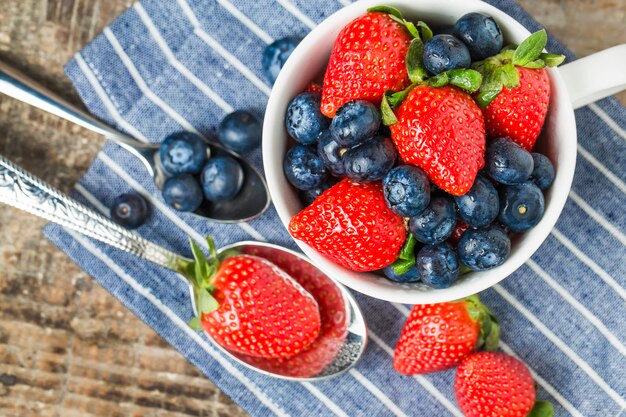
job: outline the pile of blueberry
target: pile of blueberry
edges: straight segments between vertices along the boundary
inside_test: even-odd
[[[388,207],[397,214],[408,219],[408,225],[415,247],[412,252],[415,262],[409,269],[399,270],[393,264],[382,270],[388,279],[404,283],[420,281],[434,288],[447,288],[458,278],[462,269],[479,271],[493,268],[502,264],[510,253],[510,233],[521,233],[535,226],[541,220],[544,210],[543,190],[550,186],[555,176],[554,167],[548,158],[542,154],[529,152],[508,138],[490,139],[485,156],[486,167],[477,177],[471,189],[465,195],[454,197],[435,187],[421,168],[410,165],[397,164],[397,152],[385,127],[381,125],[381,116],[374,104],[359,100],[349,102],[340,108],[332,120],[320,113],[320,93],[304,92],[295,97],[289,105],[286,116],[286,127],[289,134],[297,143],[287,151],[282,167],[287,179],[295,188],[299,189],[304,203],[308,206],[320,195],[344,176],[358,183],[382,180],[383,190]]]
[[[191,212],[196,210],[202,204],[205,199],[210,202],[219,202],[232,199],[239,193],[244,181],[244,172],[237,160],[229,156],[221,156],[211,157],[209,148],[203,139],[197,135],[189,132],[178,132],[169,136],[162,142],[160,150],[160,162],[163,169],[169,176],[164,183],[162,189],[162,195],[167,204],[179,211]],[[236,152],[242,153],[252,150],[261,143],[261,124],[256,117],[245,111],[240,110],[227,115],[222,121],[218,129],[218,138],[223,145]]]

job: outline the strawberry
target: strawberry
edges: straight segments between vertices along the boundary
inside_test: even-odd
[[[353,271],[370,271],[380,269],[392,263],[396,258],[405,240],[406,230],[402,218],[390,210],[386,205],[380,182],[357,184],[345,178],[321,194],[314,202],[292,218],[289,225],[289,231],[293,237],[304,242],[335,262]]]
[[[484,81],[476,98],[483,111],[488,136],[493,138],[507,136],[527,150],[532,150],[544,124],[550,99],[550,81],[545,66],[555,66],[563,62],[564,56],[552,54],[542,53],[547,41],[547,35],[544,29],[531,35],[515,49],[506,49],[497,55],[475,64],[475,68],[483,74]]]
[[[285,376],[300,377],[311,377],[317,375],[321,372],[336,359],[347,335],[348,319],[345,300],[339,288],[324,274],[308,262],[294,256],[285,256],[283,252],[269,247],[261,247],[253,246],[246,253],[262,257],[277,265],[291,276],[313,296],[319,305],[321,321],[321,329],[319,335],[313,343],[291,358],[260,358],[240,355],[239,358],[259,368]]]
[[[462,235],[469,227],[469,225],[461,220],[457,220],[457,223],[449,239],[449,241],[455,248]]]
[[[193,287],[196,301],[197,317],[190,322],[191,327],[198,329],[202,327],[220,345],[230,351],[256,357],[281,358],[293,356],[312,344],[320,332],[321,322],[318,304],[312,296],[288,274],[269,261],[256,256],[237,254],[218,260],[212,240],[208,238],[211,253],[208,259],[192,241],[192,247],[195,261],[190,262],[179,259],[178,271],[188,278]]]
[[[405,62],[407,51],[412,38],[406,27],[391,15],[379,12],[370,12],[357,18],[342,29],[334,44],[324,78],[321,111],[325,115],[332,118],[337,110],[348,101],[362,99],[379,104],[386,90],[400,90],[406,87],[409,83]]]
[[[306,87],[305,91],[307,92],[322,93],[323,89],[322,85],[316,82],[312,82]]]
[[[460,408],[466,417],[551,417],[554,413],[553,405],[544,401],[535,401],[536,392],[534,383],[530,372],[524,363],[513,357],[500,352],[480,352],[467,357],[458,367],[455,380],[455,395]]]
[[[499,338],[499,326],[497,320],[484,304],[480,303],[479,297],[475,295],[463,300],[436,304],[416,305],[412,308],[411,312],[404,326],[394,352],[394,367],[400,373],[407,375],[420,374],[445,370],[456,366],[465,358],[479,349],[493,350],[497,347]]]
[[[407,163],[419,166],[425,171],[433,183],[448,193],[455,195],[463,195],[472,187],[477,173],[484,165],[484,157],[486,137],[482,113],[470,95],[453,86],[433,87],[425,84],[421,84],[412,89],[404,101],[395,111],[396,123],[390,126],[392,138],[402,159]]]

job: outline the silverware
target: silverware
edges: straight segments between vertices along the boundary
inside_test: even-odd
[[[124,134],[110,127],[82,111],[55,94],[4,63],[0,62],[0,92],[28,104],[53,114],[104,136],[113,141],[134,155],[141,161],[160,189],[167,176],[160,164],[158,145],[145,143]],[[241,190],[233,200],[217,203],[211,203],[206,200],[194,214],[219,223],[235,223],[248,221],[260,215],[269,207],[270,201],[268,189],[264,179],[257,170],[237,154],[226,149],[215,141],[204,138],[207,143],[211,156],[228,155],[236,159],[242,166],[245,176],[245,181]]]
[[[319,298],[323,332],[325,323],[334,325],[332,330],[320,334],[315,347],[325,353],[326,357],[310,364],[304,374],[301,369],[294,375],[289,364],[303,363],[301,353],[290,359],[280,361],[251,358],[229,351],[214,342],[216,346],[233,360],[249,368],[268,376],[295,381],[315,381],[340,375],[355,365],[364,352],[367,341],[367,331],[364,318],[355,300],[344,287],[324,274],[302,255],[276,245],[258,242],[244,241],[221,248],[218,252],[237,250],[242,253],[253,254],[264,257],[279,265],[294,265],[297,270],[304,271],[301,275],[310,280],[313,275],[317,288],[323,288],[323,293],[336,295],[333,302],[324,303],[332,297]],[[154,263],[177,272],[177,267],[192,261],[153,243],[122,227],[77,201],[57,190],[0,156],[0,202],[16,207]],[[190,300],[194,303],[193,291],[190,284]],[[319,354],[310,356],[318,358]]]

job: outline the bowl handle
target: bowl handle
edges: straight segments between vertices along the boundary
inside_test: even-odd
[[[566,84],[574,109],[582,107],[600,99],[607,97],[626,89],[626,44],[621,44],[593,54],[560,67],[559,71]]]

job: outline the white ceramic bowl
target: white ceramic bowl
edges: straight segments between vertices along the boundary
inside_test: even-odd
[[[287,182],[282,169],[283,158],[288,148],[288,137],[284,125],[284,116],[290,100],[304,89],[313,80],[323,75],[335,39],[343,27],[371,7],[384,4],[398,8],[408,20],[422,20],[432,25],[452,24],[463,15],[470,12],[482,12],[493,16],[502,29],[506,43],[519,43],[530,34],[520,23],[496,8],[477,0],[361,0],[335,13],[320,24],[297,47],[282,70],[273,88],[265,114],[263,136],[263,155],[264,167],[271,196],[281,220],[286,227],[292,217],[304,207],[299,198],[297,191]],[[488,271],[467,273],[448,289],[433,289],[421,284],[401,284],[392,282],[374,273],[357,273],[341,267],[301,241],[295,241],[309,258],[326,273],[352,289],[376,298],[400,303],[419,304],[441,302],[462,298],[479,292],[494,285],[511,274],[530,258],[546,238],[555,224],[567,199],[575,169],[577,146],[576,128],[572,103],[565,83],[558,69],[549,69],[552,91],[549,111],[543,133],[536,146],[539,151],[548,155],[556,166],[556,176],[553,186],[545,193],[546,201],[544,216],[537,226],[512,241],[512,249],[509,258],[500,266]],[[599,86],[594,86],[586,91],[575,91],[579,106],[586,100],[608,95],[611,91],[598,94]]]

